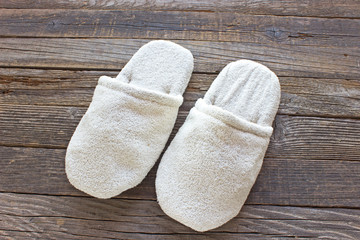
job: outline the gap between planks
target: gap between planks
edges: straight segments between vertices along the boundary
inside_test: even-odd
[[[263,206],[284,207],[308,208],[317,209],[343,209],[356,210],[360,210],[360,206],[353,206],[355,207],[347,206],[340,206],[342,205],[336,206],[337,205],[329,206],[304,205],[299,204],[297,205],[276,204],[264,203],[249,203],[245,202],[244,206],[256,206],[260,207]],[[28,196],[31,197],[32,195],[37,196],[62,197],[76,198],[93,199],[97,199],[93,197],[88,195],[72,195],[68,194],[68,195],[40,193],[24,192],[22,192],[0,191],[0,197],[2,193],[3,194],[9,194],[24,195],[24,197]],[[116,199],[128,201],[148,201],[157,202],[157,199],[137,198],[122,197],[116,196],[110,199]],[[136,188],[137,186],[133,187]]]

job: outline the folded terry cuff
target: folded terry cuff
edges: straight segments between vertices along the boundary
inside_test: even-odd
[[[98,82],[98,86],[102,86],[110,89],[115,91],[119,91],[127,94],[136,98],[155,102],[163,105],[167,105],[173,107],[179,107],[183,101],[183,97],[180,95],[176,96],[163,93],[144,88],[127,83],[122,82],[114,78],[109,77],[105,76],[101,76]]]
[[[273,129],[271,126],[263,126],[249,121],[221,108],[216,106],[207,104],[203,99],[198,99],[194,107],[199,111],[206,114],[227,124],[239,130],[252,133],[259,136],[264,137],[270,137],[272,133]]]

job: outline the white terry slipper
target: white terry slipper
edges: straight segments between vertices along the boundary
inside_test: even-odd
[[[159,204],[166,214],[185,225],[197,231],[206,231],[222,225],[237,215],[242,207],[259,173],[272,131],[271,126],[277,111],[280,99],[280,86],[277,76],[263,65],[247,60],[241,60],[228,64],[214,81],[203,99],[199,99],[191,110],[184,124],[180,129],[163,156],[157,172],[156,183],[156,191]]]
[[[174,43],[167,41],[152,41],[139,49],[133,56],[116,78],[104,76],[100,77],[91,104],[76,129],[67,148],[66,159],[66,174],[71,184],[78,189],[97,198],[110,198],[137,185],[142,181],[159,157],[169,137],[177,117],[179,107],[183,101],[182,95],[189,81],[193,68],[193,57],[190,51]]]

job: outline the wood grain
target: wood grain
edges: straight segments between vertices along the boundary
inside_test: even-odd
[[[29,69],[7,68],[0,68],[0,103],[7,104],[40,105],[71,106],[79,106],[87,107],[91,101],[93,92],[98,80],[99,76],[105,75],[110,76],[116,76],[118,72],[112,71],[75,71],[53,70]],[[280,81],[282,90],[282,96],[279,111],[280,114],[302,115],[309,116],[324,116],[341,117],[360,118],[360,82],[355,80],[335,79],[302,78],[288,77],[280,77]],[[212,74],[193,74],[185,94],[185,102],[181,109],[188,110],[193,106],[195,101],[203,96],[210,86],[216,75]]]
[[[14,194],[2,193],[0,199],[0,215],[5,221],[0,222],[1,229],[23,232],[29,231],[30,236],[47,238],[45,237],[63,236],[69,238],[79,235],[85,237],[121,238],[134,234],[161,234],[157,237],[163,239],[161,235],[177,233],[190,239],[194,239],[207,237],[226,238],[234,239],[250,233],[257,237],[263,238],[268,237],[299,237],[333,239],[357,239],[359,232],[360,216],[360,210],[335,208],[334,209],[322,208],[267,206],[249,206],[245,205],[240,214],[230,222],[219,228],[205,233],[198,233],[182,225],[166,216],[155,201],[137,200],[102,200],[91,198],[40,196],[24,194]]]
[[[360,72],[359,64],[360,48],[347,47],[295,46],[274,45],[274,42],[269,45],[252,43],[191,41],[180,40],[176,42],[193,52],[195,63],[194,72],[211,73],[216,73],[221,71],[225,65],[232,61],[243,59],[255,60],[267,66],[279,76],[288,76],[322,78],[358,79]],[[0,38],[0,67],[24,67],[76,69],[118,70],[125,65],[134,53],[149,40],[125,39],[55,39],[33,38]]]
[[[273,42],[284,45],[328,46],[347,47],[359,47],[360,43],[356,40],[360,39],[360,19],[334,19],[294,17],[247,15],[236,13],[183,12],[173,11],[103,11],[81,10],[12,10],[0,9],[0,36],[7,37],[54,37],[121,38],[174,39],[210,41],[227,41],[248,42],[262,44],[267,44]]]
[[[358,189],[360,182],[360,161],[349,161],[344,157],[342,161],[331,159],[314,160],[304,157],[284,156],[276,157],[265,156],[264,164],[256,183],[252,190],[246,204],[264,204],[336,207],[360,207],[360,193]],[[0,163],[0,181],[4,184],[0,185],[0,192],[34,193],[39,194],[85,196],[85,194],[71,186],[66,177],[64,168],[65,149],[24,148],[20,147],[0,147],[0,155],[3,159]],[[133,199],[156,199],[154,187],[157,164],[140,185],[121,194],[118,198]]]
[[[205,1],[199,0],[162,0],[148,1],[144,0],[136,1],[116,0],[118,1],[108,0],[87,1],[81,0],[71,0],[73,1],[59,0],[55,1],[49,0],[0,0],[0,8],[18,9],[22,8],[27,9],[96,9],[114,10],[116,9],[137,10],[169,10],[192,11],[219,12],[226,11],[257,15],[286,15],[303,16],[326,17],[343,17],[356,18],[360,17],[360,8],[358,0],[340,0],[336,1],[320,0],[315,1],[305,0],[289,0],[285,1],[277,0],[267,0],[263,1],[249,0],[238,1],[234,0],[209,0]]]
[[[159,239],[163,240],[224,239],[360,239],[360,42],[360,2],[356,0],[286,0],[242,0],[150,0],[129,1],[125,0],[55,0],[0,0],[0,223],[0,239]],[[240,214],[224,226],[205,233],[197,233],[166,216],[157,204],[154,185],[158,162],[140,185],[110,200],[95,199],[70,186],[64,170],[64,160],[68,141],[90,102],[99,75],[115,76],[141,46],[152,39],[165,39],[172,40],[190,50],[195,57],[195,68],[171,138],[175,135],[196,100],[203,96],[219,72],[230,62],[240,59],[255,60],[267,66],[279,76],[282,92],[280,107],[274,123],[274,132],[259,176]]]
[[[269,157],[293,158],[320,159],[359,160],[360,154],[358,150],[360,145],[360,120],[352,119],[325,118],[278,115],[274,123],[275,130],[267,153]],[[2,137],[0,140],[0,145],[15,146],[24,146],[58,148],[66,148],[67,144],[83,114],[87,109],[83,107],[35,106],[29,105],[0,105],[0,122],[1,126],[0,133]],[[187,117],[188,110],[180,110],[178,119],[175,125],[172,138]]]
[[[200,234],[195,235],[191,234],[179,234],[175,233],[167,234],[160,234],[158,233],[154,234],[134,233],[118,232],[112,231],[110,235],[109,231],[108,234],[112,237],[101,237],[94,235],[97,237],[86,235],[83,233],[70,233],[62,231],[55,231],[45,230],[49,234],[44,234],[44,232],[26,231],[1,231],[2,236],[10,236],[6,239],[30,239],[39,238],[42,236],[51,236],[56,239],[75,239],[79,240],[86,239],[94,239],[98,240],[111,239],[122,239],[157,240],[197,240],[220,239],[238,240],[240,238],[243,240],[274,239],[278,239],[280,238],[273,235],[269,236],[265,235],[249,233],[249,234],[242,233],[238,234],[220,233]],[[293,240],[294,238],[292,235],[287,237],[281,237],[281,240]],[[313,239],[306,237],[296,237],[296,239]],[[84,232],[86,232],[86,228],[84,226]]]

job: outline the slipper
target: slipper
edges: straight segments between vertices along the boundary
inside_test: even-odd
[[[153,41],[140,48],[126,65],[116,78],[104,76],[100,77],[91,104],[76,129],[67,148],[65,169],[68,179],[74,187],[88,194],[98,198],[110,198],[139,184],[145,177],[160,155],[170,135],[178,113],[178,109],[184,100],[182,96],[189,81],[193,68],[193,56],[188,50],[174,43],[167,41]]]
[[[228,64],[214,81],[203,99],[199,99],[191,110],[184,124],[180,129],[163,156],[158,169],[156,179],[156,191],[159,204],[165,213],[174,219],[195,230],[202,232],[221,226],[239,213],[259,173],[272,131],[271,126],[277,111],[280,99],[280,86],[277,76],[263,65],[247,60],[240,60]]]

